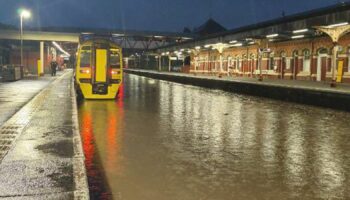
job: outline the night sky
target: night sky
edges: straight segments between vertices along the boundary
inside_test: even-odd
[[[16,10],[21,7],[25,7],[31,10],[33,14],[32,18],[24,22],[28,26],[36,27],[45,26],[88,27],[101,28],[109,28],[125,30],[145,30],[158,31],[181,32],[185,26],[191,28],[199,26],[211,17],[229,29],[274,18],[281,16],[283,11],[288,15],[308,10],[327,6],[341,2],[340,0],[211,0],[108,0],[0,0],[0,23],[12,24],[18,26],[19,22],[19,18]]]

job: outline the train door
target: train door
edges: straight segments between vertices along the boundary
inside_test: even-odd
[[[107,50],[105,49],[96,49],[96,64],[95,81],[98,82],[103,82],[103,83],[107,82]]]
[[[327,65],[327,54],[320,54],[318,55],[317,70],[317,81],[325,80]]]

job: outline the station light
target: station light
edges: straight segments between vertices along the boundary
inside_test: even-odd
[[[244,45],[241,43],[237,43],[231,46],[239,47]]]
[[[332,28],[340,26],[344,26],[350,24],[347,22],[342,22],[340,23],[332,24],[327,26],[327,28]]]
[[[303,33],[309,31],[309,29],[301,29],[297,30],[294,30],[293,33],[295,34],[299,33]]]
[[[20,17],[25,18],[29,18],[31,15],[30,11],[29,11],[25,9],[21,9],[19,10],[20,14]]]
[[[256,44],[254,43],[256,42],[252,41],[247,44],[251,45]]]
[[[196,46],[195,48],[196,50],[200,50],[202,48],[200,46]]]
[[[235,40],[233,40],[228,43],[232,44],[237,43],[239,41]]]
[[[191,50],[188,50],[187,53],[191,53]]]
[[[166,52],[166,55],[169,55],[170,53],[171,52]]]
[[[63,53],[69,57],[71,55],[69,53],[62,49],[62,47],[55,42],[52,42],[54,46],[58,49]]]
[[[20,63],[22,67],[23,65],[23,20],[30,17],[31,15],[30,11],[29,11],[25,9],[19,9],[18,12],[20,16],[20,45],[21,43],[20,52],[20,60],[21,58]]]
[[[208,44],[203,47],[208,48],[212,45]]]
[[[271,51],[271,49],[269,48],[260,48],[259,51],[261,53],[270,53]]]
[[[124,34],[116,33],[114,34],[112,34],[112,36],[119,37],[124,36]]]
[[[304,35],[298,35],[290,37],[293,39],[297,39],[304,38],[306,36]]]
[[[164,56],[166,54],[164,52],[160,55]]]
[[[271,34],[269,35],[265,36],[268,38],[274,38],[279,36],[279,34]]]
[[[185,51],[183,50],[185,49],[180,49],[181,52]]]

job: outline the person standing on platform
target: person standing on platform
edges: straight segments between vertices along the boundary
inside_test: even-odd
[[[56,76],[56,74],[57,62],[56,61],[52,61],[51,64],[51,74],[52,76]]]

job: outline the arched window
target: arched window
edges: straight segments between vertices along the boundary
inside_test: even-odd
[[[296,68],[298,60],[298,51],[296,50],[294,50],[292,54],[291,66],[294,72],[295,67]]]
[[[254,71],[253,67],[254,69],[254,64],[255,56],[252,52],[249,56],[250,62],[249,60],[249,64],[248,68],[249,66],[249,71],[253,72]]]
[[[284,71],[287,67],[286,57],[286,53],[283,49],[280,53],[281,62],[280,63],[280,72],[283,73],[284,73]]]
[[[247,70],[248,62],[248,58],[247,54],[243,54],[242,59],[242,71],[246,72],[245,71]]]
[[[251,53],[250,55],[250,59],[253,60],[255,59],[255,54]]]
[[[322,48],[318,50],[318,54],[328,54],[328,50],[326,48]]]
[[[280,56],[283,57],[281,58],[286,57],[286,52],[285,51],[281,51],[280,54]]]
[[[317,51],[318,53],[318,59],[320,63],[318,63],[320,66],[320,70],[321,72],[324,68],[326,71],[326,72],[330,72],[331,70],[331,65],[328,64],[330,64],[328,58],[328,50],[325,48],[321,48]]]
[[[213,56],[213,64],[214,70],[218,70],[217,56],[215,56],[217,55]]]
[[[238,56],[236,62],[237,60],[236,68],[237,66],[237,70],[241,71],[241,67],[242,65],[240,56],[239,58]]]
[[[233,57],[229,56],[227,57],[228,67],[232,67],[232,58]]]
[[[304,50],[303,51],[303,71],[306,72],[310,72],[311,56],[310,50],[306,49]]]

